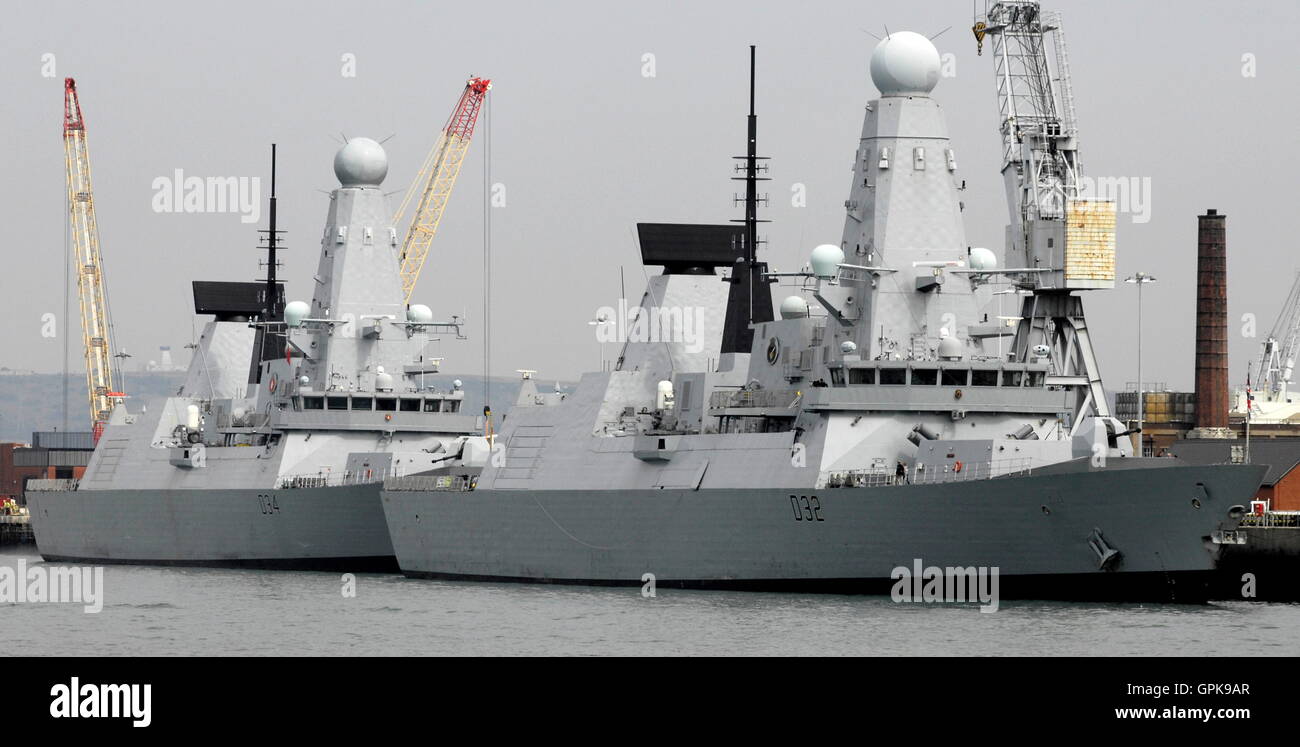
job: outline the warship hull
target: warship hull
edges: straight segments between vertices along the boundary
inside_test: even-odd
[[[34,491],[28,493],[37,548],[44,560],[54,562],[323,570],[344,572],[397,571],[379,499],[379,483],[272,491],[267,489]]]
[[[960,483],[827,489],[543,490],[409,491],[387,487],[381,497],[401,571],[411,577],[605,585],[643,585],[650,577],[660,587],[889,593],[896,567],[998,567],[1002,597],[1204,601],[1216,558],[1212,535],[1231,509],[1252,494],[1262,477],[1262,467],[1170,467],[1019,476]],[[1088,540],[1099,533],[1120,556],[1105,568]]]

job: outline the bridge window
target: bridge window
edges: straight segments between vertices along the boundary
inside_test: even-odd
[[[943,386],[966,386],[968,383],[969,369],[950,369],[944,368],[941,373]]]
[[[879,370],[879,383],[883,386],[900,386],[906,384],[906,369],[900,368],[883,368]]]
[[[835,369],[830,369],[831,383],[833,387],[845,387],[845,379],[844,370],[840,368],[833,368]]]
[[[370,397],[352,397],[352,410],[370,411],[373,407],[373,399]]]
[[[419,399],[407,398],[400,399],[400,410],[403,412],[419,412],[421,402]]]
[[[344,396],[331,396],[326,398],[326,405],[328,410],[348,410],[348,397]]]
[[[971,385],[978,387],[994,387],[998,386],[998,370],[979,370],[977,369],[972,371],[972,376]]]
[[[1011,370],[1009,371],[1003,371],[1003,386],[1014,387],[1020,387],[1022,383],[1024,371]]]
[[[849,383],[855,385],[876,385],[876,368],[853,368],[849,370]]]
[[[913,368],[911,382],[913,386],[936,386],[939,380],[938,376],[939,372],[938,369],[928,368]]]
[[[441,408],[440,407],[442,400],[436,399],[426,399],[424,402],[424,412],[439,412]]]
[[[376,398],[376,411],[391,412],[397,410],[397,400],[392,398]]]
[[[1041,371],[1028,371],[1027,387],[1042,387],[1044,384],[1045,372]]]
[[[309,396],[307,397],[303,397],[303,410],[324,410],[324,398],[320,396]]]

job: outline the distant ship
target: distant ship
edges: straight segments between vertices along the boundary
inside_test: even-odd
[[[396,564],[378,495],[383,477],[410,471],[464,481],[477,471],[463,466],[487,449],[482,417],[461,412],[465,394],[458,385],[441,391],[424,383],[439,365],[424,353],[431,333],[459,331],[459,321],[436,323],[428,306],[407,305],[399,277],[398,238],[381,184],[387,172],[387,156],[376,141],[353,137],[336,155],[333,167],[341,185],[331,192],[312,301],[284,303],[270,255],[268,283],[195,282],[195,312],[215,317],[205,327],[182,390],[148,413],[130,413],[118,405],[81,480],[33,480],[27,492],[38,550],[47,561],[287,568],[291,569],[396,570]],[[268,247],[276,246],[273,195]]]
[[[1073,132],[1011,110],[1005,174],[1012,205],[1005,268],[990,251],[967,246],[954,150],[932,90],[939,80],[940,56],[926,36],[891,33],[871,55],[871,77],[882,95],[869,103],[856,153],[842,242],[815,248],[804,272],[773,274],[758,257],[756,184],[764,168],[757,154],[752,69],[744,221],[738,226],[641,225],[643,262],[665,268],[649,281],[637,318],[666,326],[652,339],[628,339],[613,370],[587,374],[567,398],[510,412],[478,480],[452,485],[439,476],[399,475],[385,480],[383,505],[399,564],[408,577],[694,588],[889,592],[903,567],[998,569],[1003,596],[1203,601],[1222,533],[1233,531],[1265,470],[1253,465],[1195,466],[1174,458],[1135,458],[1128,430],[1109,413],[1078,291],[1109,288],[1114,282],[1114,204],[1079,199]],[[990,322],[978,312],[976,292],[1001,277],[1024,295],[1015,327]],[[1038,19],[1023,16],[991,18],[983,31],[1018,44]],[[703,335],[686,343],[670,329],[688,312],[701,321]],[[799,288],[773,312],[769,283],[792,278]],[[1031,46],[997,56],[1029,67],[1046,53]],[[1021,159],[1039,159],[1034,171],[1021,170]]]

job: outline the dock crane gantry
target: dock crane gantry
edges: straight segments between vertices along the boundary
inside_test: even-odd
[[[1003,273],[1019,288],[1033,292],[1024,300],[1012,352],[1017,362],[1043,356],[1053,363],[1055,380],[1076,392],[1074,429],[1082,423],[1085,411],[1108,418],[1109,408],[1078,291],[1114,288],[1116,203],[1087,197],[1079,162],[1077,124],[1067,51],[1059,14],[1044,13],[1036,0],[997,0],[972,27],[981,54],[986,36],[992,40],[1003,154],[1001,167],[1010,211]],[[1046,348],[1048,355],[1036,357],[1034,351]]]
[[[114,388],[115,373],[113,363],[112,328],[110,323],[95,211],[85,124],[74,79],[65,78],[64,136],[67,196],[72,257],[77,274],[89,401],[94,438],[97,442],[114,408],[126,395]]]
[[[490,79],[469,78],[463,91],[437,142],[430,152],[394,216],[394,225],[400,225],[402,217],[417,191],[422,190],[421,197],[407,233],[400,256],[401,265],[400,274],[403,293],[408,304],[412,294],[469,147],[480,111],[487,93],[491,87]]]
[[[1259,378],[1254,399],[1262,400],[1264,404],[1289,403],[1296,359],[1300,357],[1300,273],[1297,273],[1288,297],[1271,331],[1263,344],[1260,356],[1256,366]]]

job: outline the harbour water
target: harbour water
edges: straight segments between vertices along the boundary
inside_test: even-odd
[[[640,588],[598,588],[410,580],[398,575],[356,574],[354,598],[345,596],[341,574],[321,573],[109,566],[104,568],[103,611],[88,615],[81,604],[0,603],[0,628],[11,632],[6,654],[130,656],[149,655],[647,655],[1097,655],[1120,656],[1203,655],[1233,656],[1280,655],[1300,650],[1300,605],[1240,602],[1199,605],[1111,604],[1003,601],[996,613],[981,613],[977,605],[895,603],[888,597],[658,590],[654,598],[643,597]],[[42,566],[31,545],[0,551],[0,567]]]

